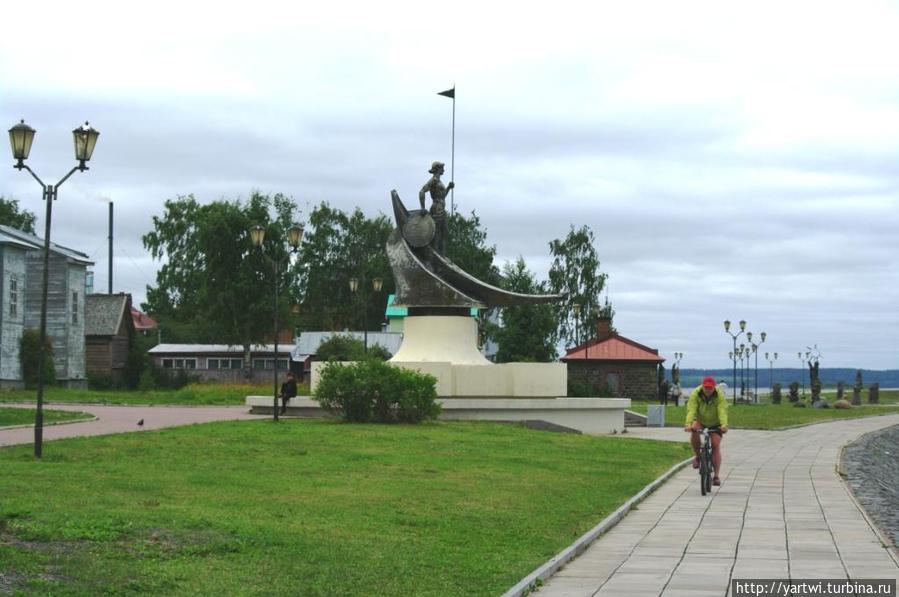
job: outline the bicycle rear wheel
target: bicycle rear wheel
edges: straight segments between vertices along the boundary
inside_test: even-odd
[[[710,446],[706,445],[703,450],[703,459],[705,463],[704,472],[705,470],[702,480],[704,490],[703,495],[710,492],[712,488],[712,476],[713,470]]]
[[[700,450],[700,465],[699,469],[700,481],[701,495],[705,496],[708,491],[706,481],[708,474],[708,464],[704,448]]]

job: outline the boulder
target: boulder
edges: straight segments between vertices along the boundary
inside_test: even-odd
[[[851,403],[845,399],[841,399],[834,402],[833,407],[837,409],[851,409],[852,407]]]
[[[821,400],[814,401],[812,405],[813,408],[822,409],[826,409],[830,408],[830,406],[825,400],[821,399]]]

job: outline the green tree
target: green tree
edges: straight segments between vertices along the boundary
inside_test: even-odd
[[[591,229],[585,225],[576,230],[573,225],[564,240],[554,240],[549,243],[551,254],[553,258],[549,273],[549,286],[553,293],[567,293],[567,299],[556,307],[558,326],[558,338],[568,342],[574,341],[578,335],[581,342],[595,337],[595,322],[600,317],[613,318],[614,311],[608,301],[601,303],[600,297],[608,275],[600,271],[600,262],[595,246],[595,238]],[[574,303],[581,306],[580,315],[575,315]]]
[[[166,202],[163,216],[153,218],[154,229],[142,238],[154,259],[165,260],[157,273],[157,285],[147,289],[147,299],[142,308],[158,317],[164,330],[175,329],[188,330],[193,342],[214,342],[241,345],[248,359],[250,344],[265,342],[273,333],[273,297],[275,286],[274,262],[287,264],[286,231],[298,215],[294,201],[282,195],[269,196],[254,192],[246,202],[222,200],[202,205],[191,195]],[[285,322],[293,300],[290,286],[286,282],[286,267],[280,267],[279,321]],[[266,228],[265,242],[261,250],[252,246],[248,231],[256,223]]]
[[[20,209],[18,200],[14,199],[10,199],[0,196],[0,224],[12,227],[28,233],[35,234],[35,229],[34,227],[36,220],[35,214],[24,208]]]
[[[385,313],[387,296],[394,291],[394,284],[385,249],[387,239],[394,226],[383,214],[368,219],[359,208],[348,214],[323,202],[310,213],[306,234],[294,268],[295,280],[294,292],[300,297],[301,304],[298,325],[302,330],[338,330],[347,329],[362,330],[367,322],[368,330],[379,330]],[[378,277],[384,282],[380,292],[373,292],[372,281]],[[359,288],[355,295],[351,292],[349,282],[351,278],[359,279]]]
[[[506,307],[502,309],[502,323],[494,331],[494,337],[498,343],[497,362],[548,362],[556,359],[555,337],[557,324],[555,309],[551,304]],[[511,291],[528,294],[546,293],[545,284],[535,280],[533,273],[529,271],[523,258],[519,257],[514,263],[506,263],[502,271],[504,288]]]
[[[475,277],[494,286],[502,286],[502,280],[499,270],[493,263],[496,253],[496,246],[487,244],[487,233],[476,213],[472,211],[469,218],[458,212],[451,213],[448,220],[449,238],[447,245],[447,256],[454,264]],[[490,323],[494,309],[479,310],[478,318],[479,338],[485,342],[489,339],[495,339],[496,326]]]
[[[481,280],[494,285],[500,285],[500,274],[498,269],[493,263],[496,253],[496,247],[487,245],[486,236],[486,230],[482,228],[479,218],[473,210],[468,218],[458,212],[451,214],[448,221],[449,235],[447,246],[447,257],[463,270]]]

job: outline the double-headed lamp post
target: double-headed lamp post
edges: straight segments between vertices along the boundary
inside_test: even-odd
[[[19,170],[27,170],[43,189],[43,198],[46,204],[42,281],[42,290],[40,328],[40,345],[38,365],[37,396],[34,437],[34,456],[39,459],[42,455],[44,363],[47,356],[45,351],[48,302],[49,263],[52,207],[53,203],[58,197],[58,188],[75,172],[88,170],[87,162],[91,159],[99,134],[88,122],[73,130],[75,158],[78,162],[56,185],[46,185],[24,161],[28,158],[36,131],[22,121],[8,130],[13,157],[16,161],[13,167]]]
[[[773,353],[773,358],[769,358],[769,353],[767,351],[765,355],[766,362],[767,360],[769,364],[769,391],[773,391],[773,365],[775,361],[776,361],[778,357],[778,353],[776,352]]]
[[[274,345],[273,372],[273,419],[276,423],[279,419],[278,396],[278,338],[279,332],[278,309],[278,297],[280,290],[281,259],[273,258],[263,253],[273,269],[274,277]],[[303,227],[294,223],[287,231],[287,238],[289,247],[288,260],[291,253],[297,253],[303,233]],[[252,245],[258,249],[263,248],[266,230],[262,225],[255,225],[250,228],[250,236]]]
[[[757,401],[758,391],[758,349],[766,340],[767,335],[764,331],[760,333],[760,342],[752,344],[752,350],[755,354],[754,373],[754,395]],[[751,340],[751,332],[747,334],[747,339]]]
[[[731,336],[733,340],[733,355],[732,359],[733,363],[733,401],[736,405],[736,367],[737,349],[736,340],[740,335],[744,333],[746,326],[746,321],[742,320],[739,322],[740,332],[735,334],[730,331],[731,323],[729,320],[725,320],[724,323],[725,332]]]
[[[367,338],[368,329],[367,318],[367,304],[363,302],[362,311],[363,309],[364,345],[364,350],[367,354],[368,347]],[[355,295],[360,290],[360,279],[353,277],[349,281],[350,292]],[[372,278],[372,290],[376,293],[380,293],[383,285],[383,279],[379,277]]]

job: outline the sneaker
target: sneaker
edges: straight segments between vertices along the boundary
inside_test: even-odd
[[[700,462],[699,457],[694,457],[692,465],[693,469],[698,469],[700,466]]]
[[[719,477],[714,477],[712,483],[713,486],[720,486],[721,484]]]

